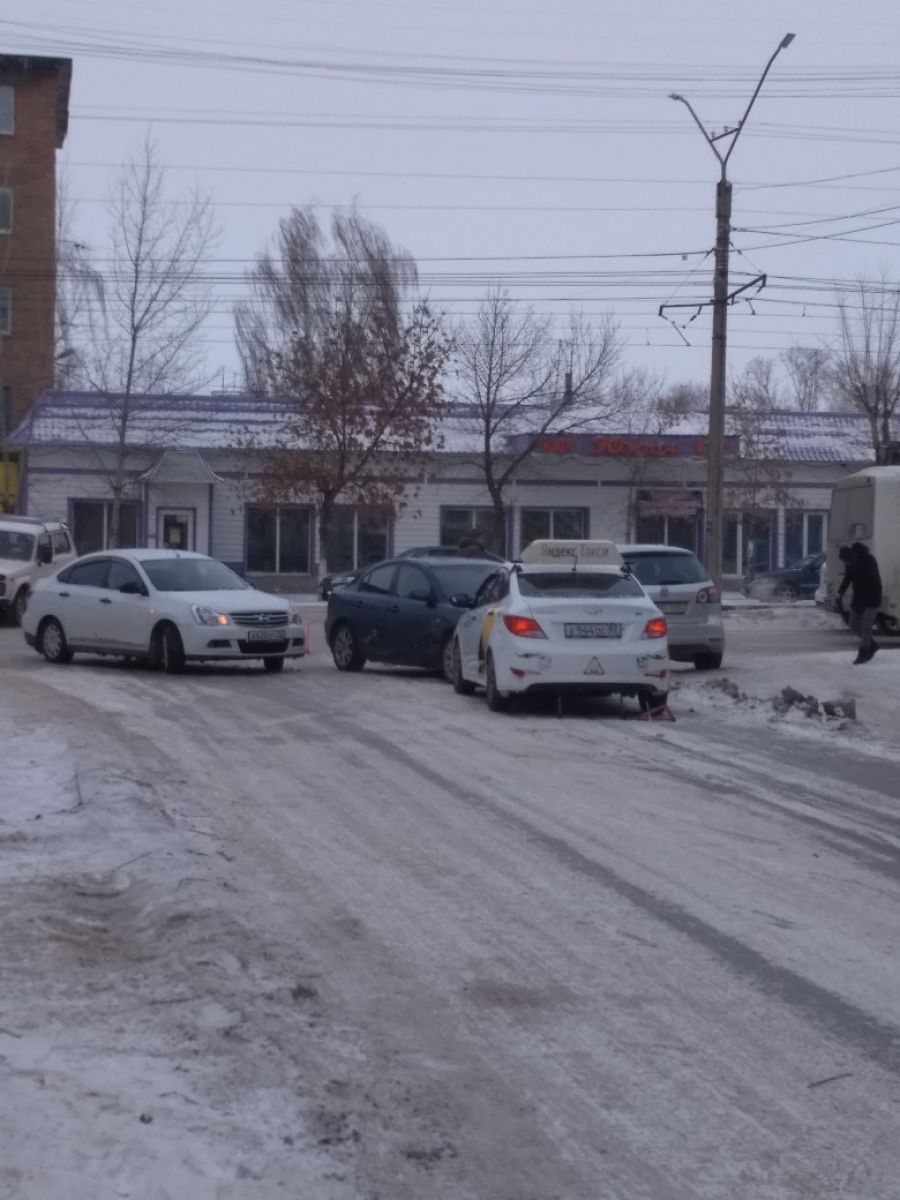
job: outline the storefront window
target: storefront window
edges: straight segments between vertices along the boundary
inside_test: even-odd
[[[312,513],[309,508],[247,506],[247,535],[246,566],[248,573],[305,574],[309,572]]]
[[[386,512],[378,510],[357,510],[348,506],[341,506],[335,510],[331,523],[332,527],[325,546],[325,558],[329,572],[350,570],[361,568],[382,560],[388,556],[390,517]]]
[[[75,546],[79,554],[86,554],[110,548],[113,506],[112,501],[72,500],[72,535]],[[141,544],[138,537],[139,519],[139,504],[135,501],[122,501],[120,507],[118,548],[135,548]]]
[[[800,509],[786,512],[785,521],[785,546],[784,550],[785,566],[798,561],[808,556],[822,553],[825,548],[826,523],[827,515],[823,512],[805,512]]]
[[[470,507],[466,508],[442,508],[440,515],[440,542],[442,546],[458,546],[465,535],[477,530],[486,549],[498,554],[504,554],[506,539],[502,521],[498,520],[495,510],[489,507]]]
[[[589,514],[586,508],[523,508],[521,515],[521,544],[523,548],[538,539],[586,539],[589,535]]]

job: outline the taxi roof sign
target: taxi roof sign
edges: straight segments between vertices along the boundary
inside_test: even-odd
[[[623,565],[623,559],[615,544],[610,540],[550,539],[540,539],[532,542],[523,551],[521,559],[524,564],[537,565],[618,566]]]

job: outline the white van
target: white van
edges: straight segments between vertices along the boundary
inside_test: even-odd
[[[878,561],[883,585],[883,601],[878,620],[879,626],[886,632],[900,633],[900,466],[868,467],[837,482],[833,490],[829,525],[826,570],[827,607],[833,608],[837,590],[843,576],[843,566],[838,556],[839,547],[858,541],[865,544]]]

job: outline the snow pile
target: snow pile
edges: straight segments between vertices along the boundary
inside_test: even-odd
[[[717,717],[765,722],[785,722],[820,735],[847,734],[879,753],[900,757],[900,646],[887,645],[870,663],[852,667],[855,643],[843,650],[834,652],[779,654],[749,654],[737,656],[714,679],[689,672],[676,674],[673,683],[673,703],[700,711],[714,711]]]

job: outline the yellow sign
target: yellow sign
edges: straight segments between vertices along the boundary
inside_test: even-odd
[[[0,459],[0,512],[11,512],[15,510],[19,486],[19,467],[17,462],[4,462]]]

